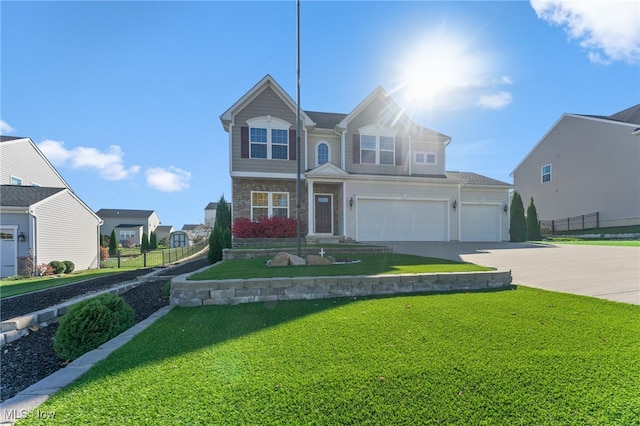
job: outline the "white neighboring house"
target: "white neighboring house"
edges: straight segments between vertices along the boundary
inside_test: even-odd
[[[157,241],[159,244],[162,240],[166,239],[168,246],[169,238],[172,232],[174,232],[174,227],[171,225],[160,225],[155,230]]]
[[[199,238],[207,238],[212,230],[203,224],[184,224],[181,230],[189,235],[189,240],[195,240]]]
[[[61,261],[68,260],[73,262],[76,270],[99,268],[100,263],[99,238],[100,219],[73,191],[30,138],[0,136],[0,182],[2,186],[0,192],[0,232],[1,254],[0,277],[31,274],[35,266],[55,260]]]
[[[155,211],[151,210],[115,209],[101,209],[95,213],[104,221],[100,231],[107,237],[110,237],[112,230],[116,230],[116,238],[119,244],[126,245],[132,244],[135,245],[140,245],[142,241],[142,234],[145,233],[149,236],[151,231],[155,231],[160,224],[160,220]]]
[[[608,116],[586,115],[564,113],[560,118],[515,168],[511,174],[514,179],[515,189],[520,193],[526,210],[532,196],[540,220],[558,220],[599,212],[600,226],[623,226],[640,224],[640,104]]]
[[[213,228],[215,222],[215,218],[217,209],[217,202],[209,202],[205,208],[205,226],[209,228]]]

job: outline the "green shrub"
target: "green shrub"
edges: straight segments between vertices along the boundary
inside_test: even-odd
[[[523,203],[520,194],[516,191],[513,195],[510,211],[510,242],[523,242],[526,238],[526,223]]]
[[[66,360],[73,360],[87,352],[92,350],[131,327],[134,323],[134,310],[126,304],[122,298],[111,294],[106,293],[96,297],[80,302],[70,307],[67,313],[60,318],[59,326],[54,339],[54,349],[59,358]]]
[[[536,208],[534,202],[533,198],[531,198],[530,203],[527,210],[526,221],[526,239],[531,241],[540,240],[540,235],[541,235],[539,222]]]
[[[63,262],[66,268],[65,271],[65,273],[71,273],[75,269],[75,265],[72,261],[68,260],[63,261]]]
[[[61,274],[65,273],[66,269],[66,265],[62,262],[58,261],[52,261],[48,264],[50,265],[53,271],[53,274]]]

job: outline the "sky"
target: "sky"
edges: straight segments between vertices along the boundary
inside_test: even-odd
[[[296,2],[148,1],[34,2],[36,1],[0,1],[0,134],[32,138],[79,197],[94,211],[104,208],[155,210],[163,224],[179,229],[185,224],[203,223],[206,204],[231,197],[228,138],[218,117],[268,73],[295,99],[297,75]],[[348,113],[380,85],[416,123],[452,137],[446,156],[446,170],[473,172],[512,184],[510,173],[564,113],[610,115],[640,103],[640,2],[558,0],[453,2],[449,1],[300,1],[300,97],[302,110]]]

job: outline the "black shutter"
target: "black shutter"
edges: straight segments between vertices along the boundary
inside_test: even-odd
[[[360,162],[360,135],[358,134],[353,134],[353,164],[359,164]]]
[[[402,159],[403,151],[404,139],[396,136],[395,141],[395,165],[399,166],[403,164],[402,163],[403,157]]]
[[[297,149],[296,151],[297,145],[297,131],[295,130],[289,130],[289,160],[296,160],[297,158]]]
[[[241,127],[241,158],[249,158],[249,128],[247,127]]]

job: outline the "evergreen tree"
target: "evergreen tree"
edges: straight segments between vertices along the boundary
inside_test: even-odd
[[[100,247],[105,247],[104,235],[100,231],[99,238],[99,243]]]
[[[156,250],[158,247],[157,236],[155,231],[151,231],[150,235],[150,239],[149,246],[150,250]]]
[[[143,232],[142,237],[141,247],[141,251],[145,252],[149,250],[149,239],[147,233]]]
[[[207,257],[210,264],[222,260],[222,250],[225,248],[231,248],[232,243],[231,238],[231,208],[222,195],[218,202],[214,226],[209,238],[209,251]]]
[[[109,252],[110,256],[114,256],[117,255],[117,251],[118,245],[117,243],[115,229],[113,229],[110,235],[109,248]]]
[[[510,213],[510,242],[521,242],[525,241],[527,232],[525,219],[524,208],[521,197],[517,191],[515,191],[512,198]]]
[[[536,209],[533,198],[531,198],[530,203],[527,209],[526,222],[526,239],[531,241],[540,240],[540,226]]]

